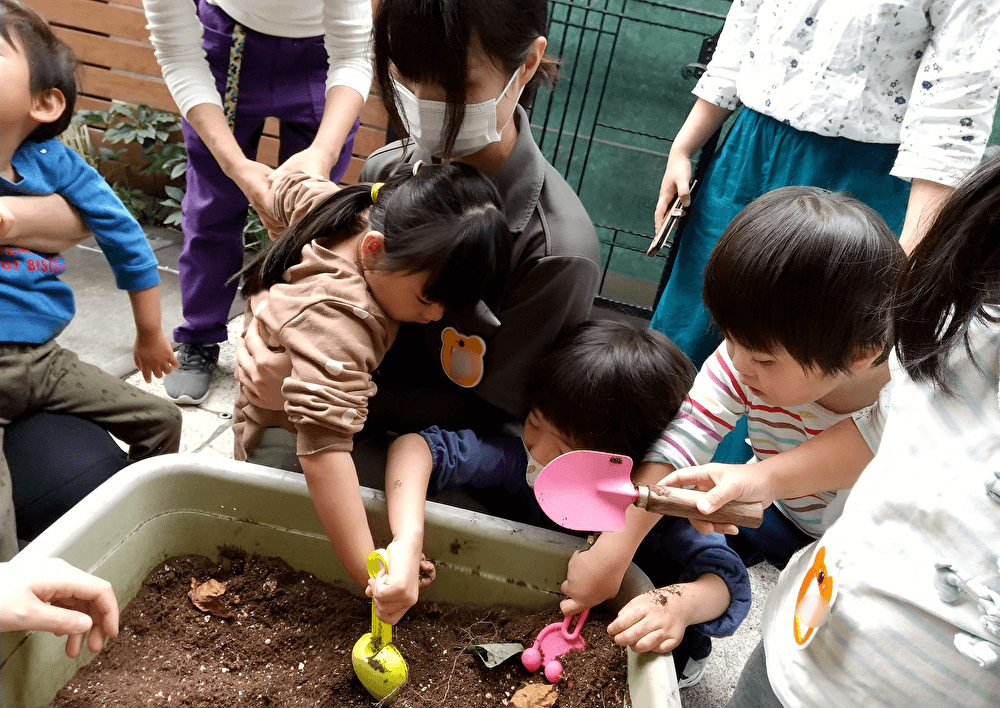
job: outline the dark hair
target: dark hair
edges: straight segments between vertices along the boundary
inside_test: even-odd
[[[329,197],[308,214],[294,223],[242,271],[242,295],[248,297],[282,281],[283,272],[300,261],[302,248],[314,239],[329,239],[335,243],[352,237],[369,228],[384,233],[384,249],[377,262],[378,270],[429,273],[424,295],[427,299],[458,311],[477,302],[494,279],[503,276],[510,259],[511,236],[501,209],[501,200],[492,182],[477,169],[464,164],[423,165],[414,176],[412,166],[397,167],[381,188],[374,204],[371,197],[371,183],[361,183],[343,188]]]
[[[694,380],[696,368],[679,348],[658,331],[613,320],[592,320],[579,324],[559,338],[551,351],[532,367],[526,381],[528,410],[537,410],[550,424],[584,448],[629,455],[638,463],[677,413]]]
[[[406,133],[407,127],[398,110],[398,97],[390,72],[390,64],[402,77],[439,86],[445,90],[448,107],[442,139],[443,155],[449,155],[464,118],[469,55],[472,48],[481,47],[489,59],[509,76],[527,59],[533,40],[547,35],[548,0],[380,0],[375,12],[373,31],[374,82],[386,108],[390,122],[399,131]],[[532,79],[525,87],[520,100],[523,105],[530,105],[539,84],[553,85],[558,75],[558,62],[546,54]]]
[[[946,392],[950,390],[945,374],[945,366],[949,353],[962,340],[968,349],[968,328],[975,319],[988,323],[1000,322],[998,315],[986,308],[1000,304],[1000,154],[986,161],[964,179],[941,208],[904,267],[892,300],[893,338],[899,360],[913,379],[932,382]]]
[[[850,371],[851,364],[860,355],[879,353],[879,362],[888,355],[889,329],[886,307],[896,278],[905,257],[896,237],[876,211],[850,196],[813,187],[778,188],[758,198],[743,209],[726,228],[709,257],[704,276],[703,300],[724,337],[748,349],[770,353],[783,349],[802,367],[817,368],[827,374]]]
[[[17,39],[29,67],[30,89],[33,96],[57,88],[65,97],[66,105],[64,111],[55,121],[39,125],[28,137],[29,141],[40,142],[58,136],[68,127],[72,119],[77,93],[76,75],[77,59],[71,48],[55,35],[47,23],[36,13],[19,2],[12,0],[0,0],[0,37],[14,47],[13,37]]]

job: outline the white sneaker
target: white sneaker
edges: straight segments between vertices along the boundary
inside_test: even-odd
[[[710,654],[702,659],[698,660],[692,658],[688,658],[687,662],[678,679],[678,688],[683,689],[694,685],[700,681],[704,673],[704,670],[709,660]]]

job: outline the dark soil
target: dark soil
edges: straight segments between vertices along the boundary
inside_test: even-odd
[[[371,706],[374,702],[354,674],[351,658],[353,644],[371,628],[371,602],[321,581],[309,573],[294,570],[280,558],[249,556],[239,549],[222,548],[218,563],[200,555],[168,558],[151,572],[134,600],[122,612],[119,635],[56,696],[54,706]],[[409,682],[400,692],[396,706],[504,706],[525,683],[547,684],[541,672],[529,674],[516,655],[491,670],[465,650],[469,645],[515,642],[530,646],[539,630],[562,617],[557,608],[536,613],[508,606],[476,607],[419,601],[394,629],[393,641],[409,664]],[[627,686],[625,651],[612,642],[605,629],[612,616],[596,607],[583,627],[586,649],[563,657],[564,675],[558,686],[558,707],[622,706]],[[194,577],[200,583],[212,579],[228,584],[214,611],[233,616],[225,619],[195,608],[189,595]]]

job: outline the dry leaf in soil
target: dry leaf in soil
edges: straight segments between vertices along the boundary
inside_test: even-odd
[[[230,618],[234,615],[223,602],[221,597],[226,591],[226,584],[211,578],[203,583],[199,583],[195,578],[191,578],[191,589],[188,594],[195,606],[201,610],[223,618]]]
[[[509,704],[513,708],[552,708],[555,704],[558,698],[558,692],[555,685],[537,684],[528,684],[517,691],[511,698]]]

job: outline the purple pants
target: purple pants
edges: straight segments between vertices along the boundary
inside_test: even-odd
[[[185,241],[179,264],[184,324],[174,330],[174,341],[207,344],[226,341],[228,314],[238,286],[227,281],[243,267],[242,232],[249,202],[236,184],[225,175],[201,139],[185,119],[182,127],[188,154],[186,191],[182,204],[182,227]],[[263,35],[247,29],[242,61],[234,135],[247,157],[254,156],[267,116],[280,119],[280,162],[309,146],[318,129],[324,109],[328,59],[322,37],[295,39]],[[199,0],[198,13],[205,28],[203,44],[220,94],[224,96],[234,21],[219,8]],[[339,182],[348,166],[358,125],[356,120],[329,178]]]

